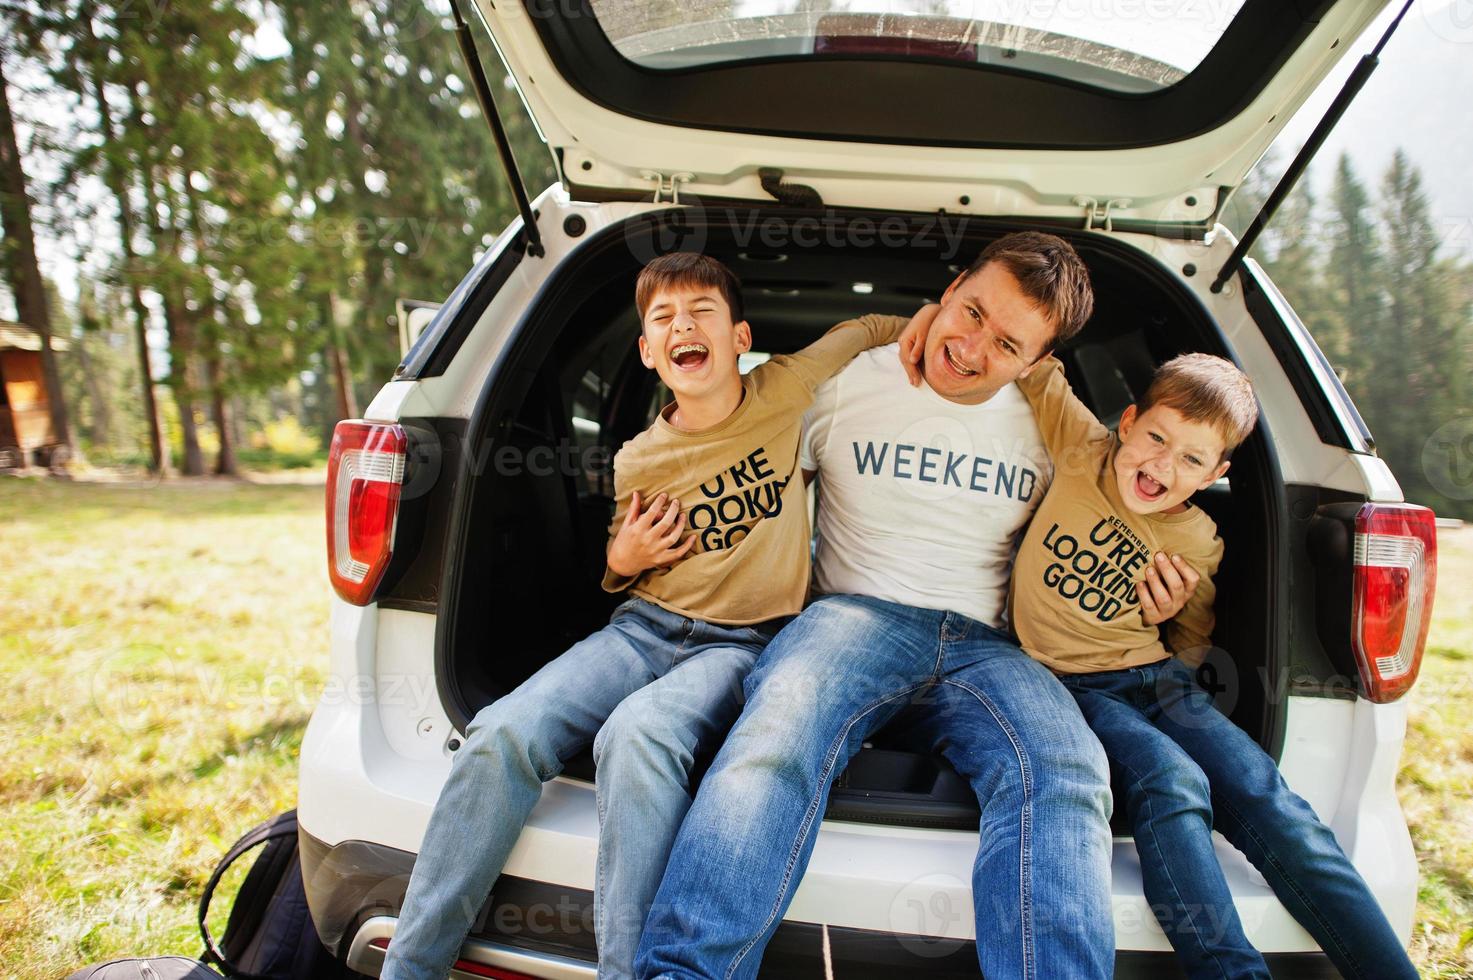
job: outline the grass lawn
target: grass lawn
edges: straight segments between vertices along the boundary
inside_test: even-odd
[[[0,716],[0,912],[0,975],[54,979],[95,960],[125,955],[200,952],[194,911],[202,886],[222,853],[250,826],[295,804],[297,746],[325,676],[328,603],[321,487],[194,483],[136,488],[0,478],[0,671],[7,685]]]
[[[199,952],[194,917],[198,894],[219,856],[249,826],[295,804],[296,750],[326,669],[327,599],[320,487],[206,482],[141,487],[0,478],[0,669],[9,684],[0,712],[0,894],[0,975],[52,979],[92,961],[123,955]],[[1445,532],[1440,541],[1440,589],[1423,677],[1410,696],[1411,721],[1399,789],[1421,860],[1422,884],[1413,954],[1426,977],[1473,977],[1473,688],[1467,680],[1473,661],[1473,529]],[[221,930],[228,909],[223,903],[212,918]]]

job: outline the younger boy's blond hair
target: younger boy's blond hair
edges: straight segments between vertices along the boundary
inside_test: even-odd
[[[1159,404],[1174,409],[1189,421],[1208,424],[1219,431],[1225,442],[1224,460],[1250,435],[1257,421],[1258,408],[1252,383],[1244,373],[1227,359],[1203,353],[1188,353],[1172,358],[1157,369],[1138,409],[1142,413]]]

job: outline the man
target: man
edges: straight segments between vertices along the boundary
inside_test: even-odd
[[[947,288],[924,348],[922,387],[912,388],[894,346],[869,350],[818,390],[802,444],[802,468],[822,476],[813,603],[773,640],[746,683],[747,705],[706,777],[674,847],[635,961],[638,977],[755,977],[765,945],[778,925],[807,864],[833,780],[864,740],[923,690],[931,703],[938,748],[973,787],[983,812],[973,882],[978,956],[987,977],[1106,977],[1113,971],[1108,772],[1103,753],[1066,690],[1045,667],[1028,657],[1005,632],[1004,612],[1013,544],[1043,496],[1053,471],[1028,405],[1012,383],[1086,322],[1094,304],[1086,270],[1070,246],[1053,235],[1020,232],[997,240]]]

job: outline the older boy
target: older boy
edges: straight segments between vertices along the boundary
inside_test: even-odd
[[[1126,804],[1141,861],[1145,894],[1187,973],[1194,977],[1269,978],[1266,962],[1246,939],[1212,844],[1214,826],[1260,870],[1286,907],[1347,977],[1412,978],[1417,974],[1365,883],[1311,807],[1287,787],[1271,757],[1222,713],[1194,679],[1214,626],[1212,578],[1224,552],[1214,521],[1189,500],[1227,472],[1230,454],[1251,432],[1258,414],[1251,382],[1229,361],[1206,354],[1185,354],[1160,366],[1140,403],[1127,408],[1115,433],[1105,428],[1071,391],[1058,360],[1050,356],[1018,383],[1031,405],[1057,471],[1018,552],[1010,592],[1011,621],[1026,651],[1060,675],[1126,786]],[[1166,623],[1167,650],[1156,624],[1162,621],[1137,595],[1137,584],[1153,562],[1165,569],[1168,554],[1198,586],[1183,608]],[[922,344],[934,306],[916,315],[901,350]]]
[[[689,801],[688,774],[698,747],[723,734],[739,710],[742,679],[784,619],[800,611],[807,590],[810,536],[803,482],[796,477],[801,420],[816,387],[865,348],[893,342],[904,323],[877,319],[844,323],[798,354],[775,357],[743,377],[737,359],[752,346],[735,275],[713,258],[677,252],[649,262],[636,283],[640,356],[675,395],[650,428],[625,445],[615,458],[616,511],[611,526],[605,589],[631,592],[606,627],[579,643],[475,716],[430,819],[382,976],[443,979],[540,794],[541,786],[592,741],[600,831],[594,910],[602,977],[628,977],[643,921]]]

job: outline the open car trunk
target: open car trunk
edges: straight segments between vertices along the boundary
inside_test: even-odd
[[[793,241],[797,221],[815,222],[812,212],[727,209],[719,222],[698,210],[661,211],[639,216],[585,244],[548,286],[487,382],[467,435],[480,471],[463,473],[448,545],[435,660],[441,698],[457,728],[578,640],[604,625],[618,600],[600,589],[607,526],[613,511],[612,454],[647,425],[668,396],[637,357],[633,284],[643,258],[678,248],[696,248],[727,262],[741,279],[756,352],[795,351],[841,320],[868,312],[907,314],[934,298],[989,240],[1015,228],[980,219],[951,218],[943,236],[937,216],[828,212],[841,231],[799,248],[757,243]],[[1217,670],[1233,674],[1232,698],[1221,703],[1233,720],[1275,754],[1281,704],[1270,702],[1261,678],[1276,676],[1285,656],[1283,631],[1274,627],[1276,535],[1287,506],[1276,462],[1260,428],[1235,455],[1229,479],[1196,498],[1216,521],[1227,547],[1218,583],[1216,644],[1223,652]],[[1141,252],[1099,235],[1073,234],[1073,243],[1091,270],[1097,299],[1095,316],[1083,332],[1059,352],[1077,392],[1108,423],[1143,392],[1155,364],[1183,351],[1202,350],[1229,355],[1219,330],[1189,291]],[[938,757],[898,739],[895,726],[878,733],[839,778],[828,817],[900,825],[976,828],[979,813],[968,786]],[[907,243],[902,249],[877,241],[873,230],[884,219]],[[592,779],[592,760],[586,755],[567,761],[566,775]]]

